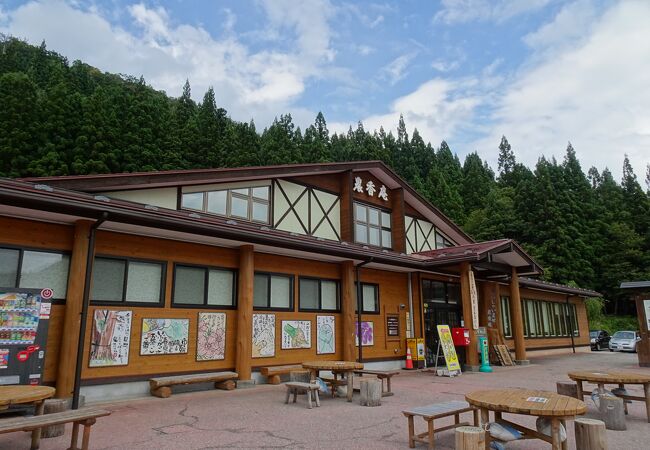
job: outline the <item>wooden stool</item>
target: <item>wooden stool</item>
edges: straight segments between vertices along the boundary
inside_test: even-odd
[[[607,450],[606,428],[604,422],[600,420],[585,418],[576,418],[574,424],[576,447],[578,449],[601,450]]]
[[[557,393],[563,395],[575,398],[581,400],[578,395],[578,388],[577,384],[573,382],[568,382],[563,381],[559,382],[556,382],[556,387]]]
[[[612,395],[604,394],[600,396],[600,405],[599,409],[601,417],[605,425],[608,430],[617,430],[621,431],[627,429],[624,408],[624,399]]]
[[[455,450],[481,450],[485,448],[485,431],[480,427],[466,426],[462,426],[455,429]]]
[[[381,406],[382,390],[382,381],[378,379],[362,379],[360,382],[360,405],[373,407],[374,406]]]
[[[307,383],[301,382],[286,382],[287,391],[285,400],[285,404],[288,404],[289,402],[290,395],[293,394],[293,403],[297,403],[296,402],[298,394],[307,393],[308,408],[312,410],[312,396],[314,397],[317,407],[321,406],[320,405],[319,396],[318,392],[319,388],[318,384]]]

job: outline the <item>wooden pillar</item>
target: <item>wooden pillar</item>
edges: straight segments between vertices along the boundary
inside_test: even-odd
[[[469,329],[470,339],[469,346],[466,347],[466,370],[473,371],[477,371],[479,367],[477,337],[476,330],[473,329],[472,312],[472,307],[470,293],[470,280],[469,278],[470,266],[468,262],[462,262],[461,267],[460,281],[461,287],[462,309],[462,314],[465,328]]]
[[[239,380],[246,381],[251,380],[252,354],[252,325],[253,303],[254,269],[254,247],[251,245],[244,245],[240,247],[240,259],[238,279],[237,329],[236,350],[236,371],[239,376]]]
[[[353,217],[353,172],[350,170],[341,174],[340,181],[341,185],[340,206],[341,236],[341,240],[347,242],[354,242]]]
[[[515,359],[517,364],[528,364],[529,361],[526,358],[526,350],[525,346],[522,307],[519,288],[518,275],[515,267],[512,268],[510,305],[511,313],[511,318],[515,348]]]
[[[356,361],[355,335],[355,328],[356,324],[355,319],[356,300],[355,289],[355,278],[354,265],[352,261],[344,261],[341,265],[341,272],[342,296],[341,309],[342,313],[343,345],[342,359],[346,361]]]
[[[405,216],[405,210],[404,193],[402,188],[392,190],[391,194],[392,210],[391,216],[392,228],[392,244],[394,252],[406,253],[406,239]]]
[[[59,359],[56,383],[56,398],[69,398],[73,394],[81,315],[85,282],[85,278],[88,249],[88,243],[91,225],[95,222],[87,220],[80,220],[75,223],[72,252],[70,263],[63,327],[59,353]]]

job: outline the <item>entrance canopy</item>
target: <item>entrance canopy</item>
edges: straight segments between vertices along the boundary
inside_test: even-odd
[[[541,275],[544,269],[530,256],[512,238],[481,242],[421,252],[416,254],[427,259],[431,266],[437,268],[452,268],[462,262],[469,262],[478,276],[488,279],[492,278],[497,279],[511,276],[513,266],[519,275]]]

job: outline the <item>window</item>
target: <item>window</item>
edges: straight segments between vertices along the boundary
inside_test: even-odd
[[[289,275],[262,273],[255,273],[254,280],[254,309],[270,309],[289,310],[293,309],[293,283],[294,277]]]
[[[379,285],[375,284],[365,283],[361,282],[362,302],[362,314],[379,314],[380,310],[379,305]],[[357,288],[355,282],[355,305],[359,305],[356,300]],[[359,313],[358,312],[358,308],[355,308],[355,312]]]
[[[355,241],[359,243],[386,248],[392,248],[391,235],[391,217],[389,213],[379,209],[364,205],[359,203],[354,203],[355,237]]]
[[[576,306],[573,304],[525,299],[522,302],[522,311],[524,326],[524,335],[531,338],[536,337],[570,337],[572,332],[574,336],[579,336],[579,330],[576,318]],[[504,311],[503,298],[502,299],[502,319]],[[504,335],[506,332],[506,322],[504,318]]]
[[[67,287],[70,258],[69,254],[51,251],[42,251],[12,248],[0,248],[0,286],[9,288],[13,287],[22,288],[33,288],[37,289],[48,288],[52,289],[54,293],[54,299],[65,299],[67,292]]]
[[[94,302],[145,304],[153,304],[158,306],[163,302],[165,271],[166,263],[111,257],[96,257],[94,262],[91,298]]]
[[[456,245],[436,230],[436,249],[451,247],[455,246]]]
[[[269,220],[270,206],[270,186],[260,186],[256,187],[247,187],[217,190],[212,191],[188,193],[183,193],[181,200],[181,208],[197,210],[213,214],[267,224],[271,221]]]
[[[508,338],[512,338],[512,326],[511,322],[510,301],[509,297],[501,296],[501,315],[504,337]]]
[[[460,304],[460,285],[457,283],[450,283],[431,280],[425,280],[422,281],[423,298],[424,302],[431,303],[437,303]]]
[[[335,280],[315,279],[313,278],[299,277],[299,310],[304,311],[337,311],[340,309],[339,302],[339,282]]]
[[[177,264],[174,268],[174,284],[172,306],[203,306],[219,308],[227,308],[235,306],[236,280],[235,270],[221,269]]]

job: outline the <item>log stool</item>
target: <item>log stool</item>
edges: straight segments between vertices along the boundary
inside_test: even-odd
[[[44,403],[44,414],[47,414],[65,411],[71,408],[71,398],[65,398],[63,399],[47,399]],[[41,438],[48,438],[62,436],[65,432],[65,424],[59,424],[57,425],[52,425],[42,428],[41,433]]]
[[[617,430],[621,431],[627,429],[624,410],[624,399],[608,394],[604,394],[600,396],[600,404],[599,409],[601,417],[607,429],[612,430]]]
[[[600,420],[585,418],[576,418],[574,424],[576,448],[578,449],[599,450],[607,450],[606,428],[604,422]]]
[[[360,405],[373,407],[374,406],[381,406],[382,388],[382,381],[377,379],[362,379],[360,382]]]
[[[318,393],[319,389],[319,385],[314,383],[294,382],[288,382],[284,385],[287,387],[287,391],[285,400],[285,404],[288,404],[291,394],[293,394],[293,403],[297,403],[296,402],[298,394],[307,393],[308,408],[312,410],[312,395],[318,408],[320,406],[319,395]]]
[[[578,395],[578,387],[576,383],[572,382],[566,382],[562,381],[560,382],[556,382],[556,388],[558,394],[567,396],[575,398],[581,400]]]
[[[466,426],[462,426],[455,429],[455,450],[481,450],[485,448],[485,432],[482,427]]]

